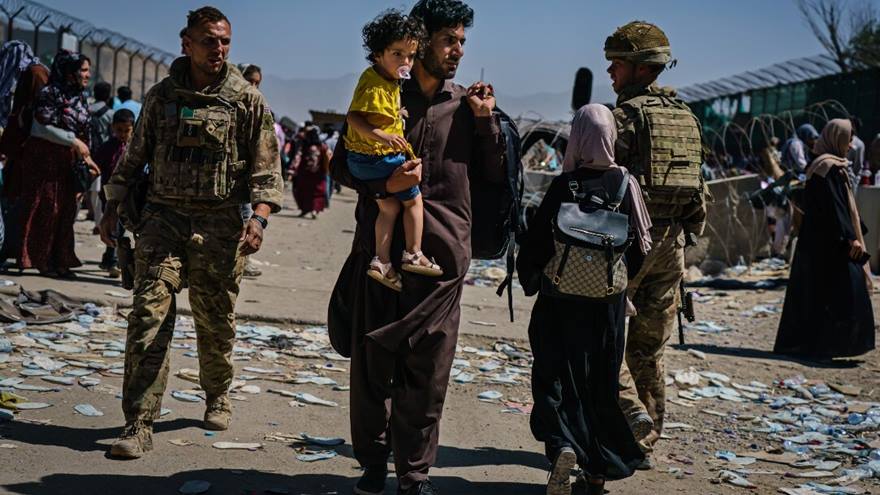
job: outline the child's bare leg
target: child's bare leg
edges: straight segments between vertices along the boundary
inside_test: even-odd
[[[407,252],[412,253],[417,253],[421,251],[421,244],[423,232],[424,210],[422,196],[419,195],[411,200],[403,201],[403,219]]]
[[[383,199],[377,199],[379,211],[375,224],[375,254],[382,263],[389,263],[391,259],[390,251],[394,228],[398,214],[400,213],[401,207],[400,201],[397,198],[391,197]]]

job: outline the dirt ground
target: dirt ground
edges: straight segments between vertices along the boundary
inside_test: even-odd
[[[12,340],[13,352],[0,362],[0,380],[22,378],[25,385],[52,387],[57,391],[11,390],[33,402],[48,402],[52,407],[18,412],[14,420],[0,424],[0,494],[171,494],[193,479],[210,482],[209,494],[349,494],[360,473],[350,447],[346,362],[330,353],[323,327],[328,296],[351,241],[353,194],[344,192],[317,221],[296,218],[292,209],[272,219],[263,251],[254,257],[265,274],[244,284],[239,302],[241,338],[236,351],[236,374],[248,387],[235,390],[234,417],[230,430],[210,435],[199,426],[205,402],[186,402],[170,397],[173,390],[198,394],[197,385],[177,375],[182,369],[197,369],[189,320],[179,319],[168,389],[162,406],[171,410],[155,424],[154,451],[140,460],[114,461],[105,455],[123,422],[119,397],[122,357],[112,350],[125,337],[119,325],[129,299],[96,269],[101,250],[88,222],[78,222],[78,252],[85,263],[78,281],[58,281],[12,272],[2,277],[31,290],[51,288],[107,306],[94,322],[53,327],[3,328],[0,337]],[[879,426],[847,425],[847,414],[880,404],[880,354],[876,351],[856,359],[814,364],[771,354],[784,291],[718,291],[701,289],[696,308],[698,319],[731,329],[720,333],[687,332],[687,347],[667,347],[668,429],[655,454],[656,468],[606,486],[613,493],[768,494],[814,482],[829,484],[866,461],[871,449],[880,449]],[[516,324],[508,323],[506,304],[479,280],[465,289],[460,347],[442,421],[440,453],[432,478],[443,494],[543,494],[548,462],[530,432],[527,323],[531,301],[517,294]],[[782,447],[783,439],[803,434],[805,418],[821,410],[825,422],[846,425],[838,440],[807,439],[808,458],[832,462],[821,467],[749,460]],[[19,376],[37,352],[69,365],[51,374],[61,376],[85,362],[105,363],[86,378],[101,380],[92,386],[53,384],[37,376]],[[822,384],[857,386],[845,396],[816,392],[812,399],[771,409],[772,402]],[[293,439],[301,433],[322,437],[341,437],[346,443],[335,447],[305,447]],[[850,483],[837,493],[880,493],[877,478]],[[257,450],[225,450],[212,447],[217,442],[262,443]],[[326,449],[336,453],[329,459],[305,463],[296,456]],[[719,479],[738,469],[754,488],[740,487]],[[308,394],[337,404],[333,406],[302,404],[291,392]],[[686,382],[688,369],[705,373],[693,387],[673,382],[676,374]],[[49,343],[82,346],[85,353],[73,354],[51,350]],[[809,380],[798,390],[783,388],[779,382],[796,376]],[[92,404],[103,416],[86,416],[73,411],[78,404]],[[501,397],[481,401],[477,396],[488,391],[500,392]],[[737,462],[718,458],[723,451],[739,454]],[[783,425],[788,432],[764,432],[770,424]],[[396,483],[389,477],[386,494],[395,494]],[[880,297],[874,295],[875,312],[880,318]]]

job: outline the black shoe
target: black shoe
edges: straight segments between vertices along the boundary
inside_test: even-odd
[[[439,493],[433,486],[430,480],[427,480],[413,485],[407,490],[398,489],[398,495],[439,495]]]
[[[383,466],[379,467],[365,468],[364,472],[353,491],[354,495],[381,495],[384,493],[387,474],[387,468]]]

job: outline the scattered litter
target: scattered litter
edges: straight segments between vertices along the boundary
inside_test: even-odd
[[[75,384],[75,379],[72,377],[45,376],[44,376],[41,379],[48,382],[58,384],[71,386]]]
[[[738,474],[731,471],[723,470],[719,472],[718,479],[729,484],[740,487],[753,489],[758,487],[742,476]]]
[[[501,392],[491,390],[480,393],[478,396],[479,399],[483,401],[495,401],[504,396]]]
[[[306,448],[297,449],[298,454],[296,455],[296,459],[303,462],[313,462],[331,459],[337,456],[337,452],[330,450],[311,450]]]
[[[16,409],[21,410],[31,410],[42,409],[46,408],[51,407],[51,404],[39,402],[24,402],[16,404]]]
[[[307,404],[324,406],[329,407],[336,407],[339,405],[335,402],[322,399],[308,393],[294,393],[290,396],[296,400],[291,402],[297,402]]]
[[[690,370],[676,372],[674,376],[674,381],[678,386],[686,388],[695,387],[699,385],[701,380],[700,375],[691,368]]]
[[[74,410],[78,413],[84,416],[93,417],[100,417],[105,414],[90,404],[79,404],[74,406]]]
[[[704,352],[694,349],[687,349],[687,354],[692,356],[700,360],[706,360],[707,358],[706,354]]]
[[[261,391],[260,387],[255,385],[248,385],[238,388],[237,390],[243,393],[252,394],[259,394]]]
[[[495,327],[498,325],[497,324],[493,322],[489,322],[474,320],[469,320],[469,323],[479,326],[491,327]]]
[[[195,443],[189,440],[183,439],[172,439],[168,442],[174,445],[183,447],[188,446],[195,445]]]
[[[827,384],[831,389],[845,395],[852,396],[860,396],[862,388],[854,386],[835,383],[832,382]]]
[[[695,429],[693,426],[685,423],[672,422],[670,423],[664,423],[664,429],[673,430],[679,430],[677,429],[686,430],[691,430]]]
[[[203,399],[196,395],[177,390],[173,390],[171,394],[173,398],[185,402],[199,402]]]
[[[107,290],[104,294],[112,297],[119,298],[129,298],[130,294],[114,290]],[[194,493],[202,493],[200,492],[191,492]]]
[[[298,438],[302,441],[311,445],[321,446],[326,447],[331,447],[345,444],[345,440],[341,438],[335,437],[322,437],[312,436],[305,433],[300,433]]]
[[[247,443],[225,442],[216,442],[211,446],[214,448],[224,450],[249,450],[254,451],[262,448],[264,446],[260,443]]]
[[[467,383],[470,383],[474,381],[474,377],[472,374],[463,372],[459,374],[453,379],[456,383],[464,384]]]

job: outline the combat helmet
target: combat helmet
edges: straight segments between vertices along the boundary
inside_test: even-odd
[[[656,25],[643,21],[633,21],[619,28],[610,36],[606,39],[604,47],[606,59],[610,60],[616,58],[623,59],[633,63],[644,64],[665,65],[671,61],[671,49],[669,41],[665,33]]]

